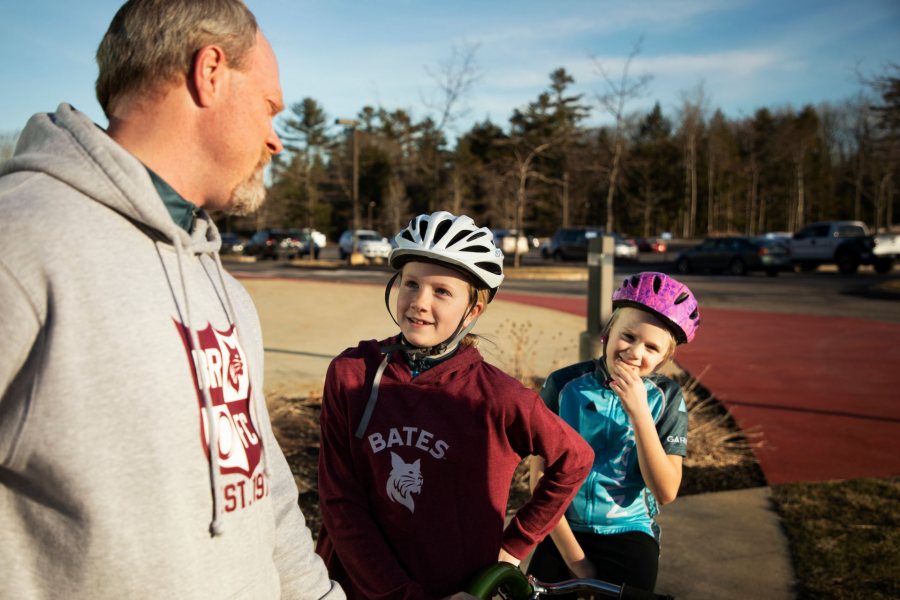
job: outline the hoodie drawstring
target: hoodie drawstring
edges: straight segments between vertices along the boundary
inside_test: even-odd
[[[219,501],[219,468],[218,445],[218,433],[212,401],[209,391],[209,384],[206,371],[199,362],[198,354],[200,347],[199,337],[192,322],[190,308],[190,297],[188,293],[183,263],[185,251],[179,238],[175,235],[174,242],[180,279],[184,298],[186,324],[190,334],[192,349],[192,359],[194,360],[206,418],[206,425],[209,442],[209,475],[212,494],[213,514],[209,529],[210,533],[214,537],[222,535],[223,531],[222,516],[222,507]]]
[[[226,302],[228,315],[228,319],[240,340],[240,332],[237,327],[236,322],[236,315],[224,278],[224,270],[219,253],[215,251],[212,255],[216,267],[218,278],[224,294]],[[253,393],[250,401],[251,417],[251,422],[261,435],[264,424],[260,416],[260,405],[264,400],[264,395],[260,387],[254,386]],[[271,477],[271,472],[268,451],[268,446],[260,437],[261,456],[264,469],[264,473],[267,479]]]
[[[381,379],[384,372],[389,362],[391,353],[391,349],[385,348],[385,355],[378,368],[375,375],[371,392],[359,424],[355,433],[356,438],[362,439],[370,420],[376,403]]]

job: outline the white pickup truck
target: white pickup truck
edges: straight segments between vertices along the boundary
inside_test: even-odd
[[[830,221],[817,223],[806,226],[792,236],[789,246],[791,258],[794,264],[802,270],[812,270],[823,264],[836,264],[840,272],[846,274],[855,273],[860,265],[872,265],[876,272],[882,274],[889,272],[900,255],[900,236],[892,234],[880,234],[872,235],[862,221]]]

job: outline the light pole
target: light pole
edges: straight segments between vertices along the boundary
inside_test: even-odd
[[[360,227],[359,220],[359,209],[358,205],[359,197],[358,181],[359,177],[359,158],[358,129],[359,121],[355,119],[335,119],[336,124],[345,126],[350,128],[352,132],[353,171],[352,178],[352,217],[353,245],[352,252],[356,254],[358,247],[357,231]]]

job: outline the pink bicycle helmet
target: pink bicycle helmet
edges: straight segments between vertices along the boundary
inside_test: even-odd
[[[625,279],[622,284],[613,294],[613,308],[629,306],[648,311],[658,317],[670,328],[678,344],[689,343],[694,337],[699,324],[699,309],[697,299],[686,285],[665,274],[657,272],[642,272]]]

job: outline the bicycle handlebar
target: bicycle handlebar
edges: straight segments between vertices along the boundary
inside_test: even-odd
[[[483,600],[489,600],[495,591],[504,584],[509,590],[511,595],[517,600],[526,600],[532,596],[534,590],[531,584],[519,568],[510,563],[502,561],[482,569],[472,580],[464,591]]]
[[[658,594],[637,588],[614,584],[594,579],[576,579],[555,583],[545,583],[523,573],[514,565],[504,562],[500,562],[482,569],[473,579],[465,591],[484,600],[489,600],[500,587],[505,587],[513,600],[534,600],[545,595],[550,596],[578,592],[590,592],[599,595],[622,600],[675,600],[672,596]]]

